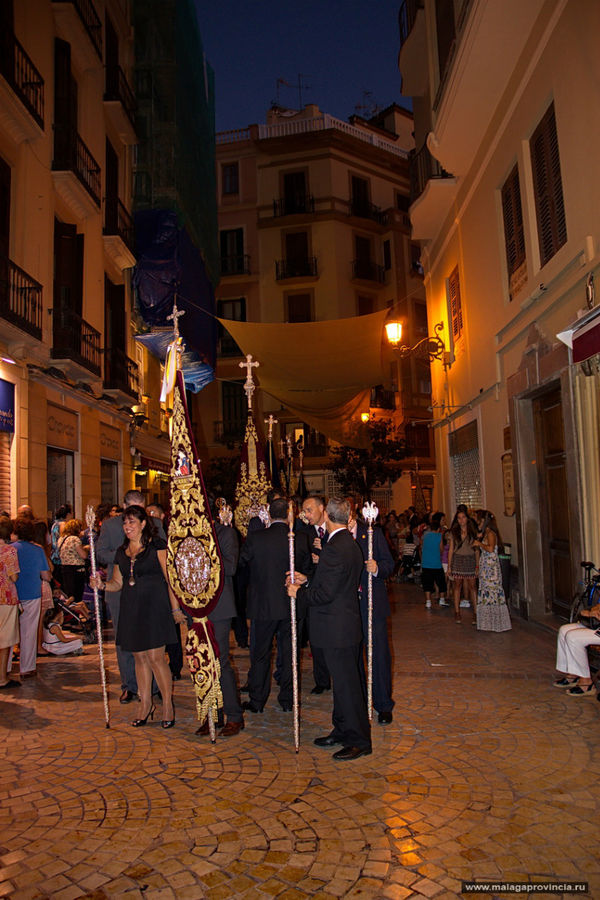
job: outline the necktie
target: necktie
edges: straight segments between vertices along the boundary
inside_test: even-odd
[[[325,528],[324,530],[323,526],[318,526],[318,535],[321,540],[322,540],[325,534]]]

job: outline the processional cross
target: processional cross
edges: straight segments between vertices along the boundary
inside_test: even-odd
[[[268,426],[268,440],[271,441],[273,434],[273,428],[274,424],[278,424],[278,420],[274,417],[272,413],[270,413],[268,419],[263,420]]]
[[[173,309],[172,313],[167,316],[167,320],[173,320],[173,324],[174,334],[176,340],[180,337],[179,324],[178,322],[179,318],[186,314],[184,310],[178,310],[177,304],[177,300],[176,295],[174,299]]]
[[[252,408],[252,399],[255,389],[252,373],[252,369],[260,365],[259,361],[253,361],[252,354],[246,354],[246,362],[240,362],[238,367],[246,369],[246,380],[244,386],[244,390],[247,397],[249,412]]]

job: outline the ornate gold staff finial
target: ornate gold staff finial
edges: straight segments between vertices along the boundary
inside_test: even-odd
[[[253,361],[251,354],[246,354],[246,362],[240,362],[238,367],[246,369],[246,380],[244,386],[244,390],[246,394],[248,403],[248,410],[251,411],[252,407],[252,399],[255,389],[252,373],[252,369],[260,365],[259,361]]]
[[[270,413],[268,419],[264,419],[264,423],[268,425],[268,441],[272,440],[273,432],[273,428],[274,424],[278,424],[278,420],[274,417],[272,413]]]

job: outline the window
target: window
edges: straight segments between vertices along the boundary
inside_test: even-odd
[[[239,167],[237,162],[234,163],[222,164],[222,195],[235,195],[239,193]]]
[[[463,327],[463,318],[461,300],[458,266],[450,274],[448,281],[448,296],[452,341],[454,345],[459,340],[462,335]]]
[[[247,418],[247,401],[244,389],[244,381],[221,381],[222,417],[220,439],[226,443],[243,440]]]
[[[244,255],[244,239],[243,228],[224,230],[220,232],[221,272],[222,275],[234,275],[247,273],[246,259]]]
[[[287,311],[286,322],[293,323],[307,322],[313,320],[312,305],[312,298],[310,293],[305,293],[301,294],[288,294],[285,299],[286,301]]]
[[[435,7],[438,52],[439,72],[440,83],[444,80],[445,73],[454,48],[456,33],[454,10],[454,0],[437,0]]]
[[[501,196],[503,217],[506,254],[511,300],[518,289],[518,285],[522,281],[523,271],[522,267],[525,262],[525,243],[518,168],[516,164],[502,188]]]
[[[540,254],[540,265],[544,266],[567,240],[567,235],[555,114],[554,104],[552,103],[533,134],[530,143],[532,169]]]
[[[451,461],[454,481],[455,505],[463,503],[472,508],[482,507],[483,503],[478,442],[477,422],[473,421],[449,434],[449,453]]]
[[[217,310],[219,318],[242,322],[246,321],[246,299],[244,297],[235,299],[219,300],[217,303]],[[224,326],[218,323],[218,352],[220,356],[243,356],[242,352],[239,347]]]
[[[400,193],[396,193],[396,203],[397,209],[403,212],[408,212],[410,204],[410,200],[408,195],[404,195]]]
[[[391,243],[389,239],[383,242],[383,249],[384,269],[387,271],[391,269]]]
[[[358,313],[359,316],[367,315],[373,313],[375,310],[375,304],[373,296],[360,296],[359,294],[357,303]]]
[[[306,172],[302,171],[297,172],[291,172],[283,174],[283,214],[287,215],[291,214],[308,212],[309,207],[307,201]]]
[[[369,217],[370,204],[369,197],[369,184],[367,180],[356,176],[352,176],[351,181],[351,203],[353,215],[364,217]]]

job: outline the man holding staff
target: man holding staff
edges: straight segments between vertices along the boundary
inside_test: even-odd
[[[332,498],[327,505],[324,516],[329,539],[322,550],[316,570],[309,579],[298,570],[295,574],[295,583],[287,582],[288,596],[296,595],[299,618],[304,608],[308,608],[309,620],[309,635],[312,646],[322,649],[326,664],[333,681],[333,729],[330,734],[315,739],[315,745],[325,748],[340,744],[342,749],[333,754],[333,758],[339,761],[351,760],[372,753],[362,657],[362,629],[358,595],[358,589],[364,565],[363,556],[348,529],[350,506],[345,500]]]

